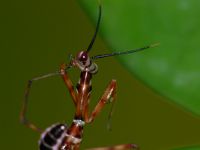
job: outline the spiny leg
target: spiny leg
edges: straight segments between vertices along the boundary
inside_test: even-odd
[[[36,81],[46,78],[58,75],[60,75],[60,73],[58,72],[54,72],[56,73],[51,73],[41,76],[34,78],[28,81],[28,83],[25,91],[24,100],[22,107],[22,109],[20,115],[20,121],[25,125],[33,130],[41,133],[42,131],[42,129],[38,128],[36,125],[29,121],[26,117],[28,102],[29,95],[32,85],[33,81]]]
[[[86,150],[123,150],[128,149],[139,150],[139,147],[135,144],[120,144],[122,145],[117,145],[108,147],[104,147],[92,148]]]
[[[70,80],[68,75],[66,71],[66,64],[61,64],[60,68],[60,72],[64,82],[67,87],[72,98],[75,105],[76,107],[77,101],[77,95],[75,91],[74,92],[74,87],[71,80]]]
[[[100,99],[98,103],[92,112],[90,117],[86,116],[85,117],[86,122],[89,123],[93,121],[94,119],[100,112],[106,103],[107,104],[109,102],[113,102],[115,101],[116,89],[116,80],[112,80],[107,87],[104,93]],[[109,119],[111,118],[112,114],[112,109],[111,110],[109,114]],[[114,108],[112,107],[110,108]],[[88,111],[87,109],[86,111]]]

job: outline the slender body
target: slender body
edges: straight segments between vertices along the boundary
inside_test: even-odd
[[[82,51],[78,53],[76,58],[71,60],[70,65],[74,66],[79,68],[81,72],[80,75],[80,79],[76,86],[76,90],[74,89],[71,81],[70,80],[66,71],[66,65],[64,64],[61,65],[60,72],[64,82],[69,90],[73,100],[76,107],[76,111],[75,114],[74,119],[70,127],[65,129],[62,136],[61,135],[57,141],[58,141],[53,148],[61,150],[78,149],[81,142],[82,141],[83,127],[86,123],[91,123],[99,112],[100,112],[104,105],[105,104],[109,101],[111,97],[114,97],[116,87],[116,83],[113,79],[109,85],[103,96],[100,99],[98,103],[92,112],[90,116],[89,113],[89,107],[90,95],[92,88],[91,83],[92,75],[96,73],[97,73],[97,65],[91,61],[86,51]],[[44,133],[48,133],[48,129]],[[44,138],[42,135],[42,142]]]
[[[60,74],[65,84],[69,91],[73,101],[76,108],[75,115],[72,123],[68,128],[67,125],[58,123],[51,126],[44,131],[37,127],[32,123],[27,120],[25,116],[26,110],[27,97],[29,93],[31,83],[36,80],[43,78],[44,76],[35,78],[29,81],[27,89],[25,93],[25,98],[26,100],[22,109],[21,117],[21,121],[26,125],[36,131],[41,132],[41,137],[39,141],[39,146],[40,150],[78,150],[82,139],[83,130],[83,126],[88,123],[91,123],[94,119],[100,112],[104,105],[110,102],[114,102],[115,98],[116,90],[116,81],[112,80],[109,84],[93,111],[89,115],[89,107],[90,95],[92,88],[91,83],[92,75],[97,73],[98,69],[97,65],[91,61],[86,51],[80,51],[75,58],[70,61],[69,65],[63,64],[60,67]],[[75,90],[66,70],[69,66],[71,67],[75,67],[79,68],[81,72],[80,75],[80,79],[76,86]],[[112,112],[110,110],[110,115]]]
[[[131,50],[122,52],[117,52],[109,54],[103,54],[94,56],[90,58],[89,53],[94,43],[99,27],[101,15],[101,5],[99,5],[99,15],[97,24],[95,32],[87,50],[78,52],[78,53],[74,58],[70,57],[70,62],[66,64],[62,64],[59,71],[34,78],[28,81],[27,87],[25,93],[24,100],[20,116],[20,119],[23,124],[37,132],[41,133],[41,137],[39,141],[39,150],[79,150],[80,144],[82,140],[84,124],[85,125],[92,122],[101,111],[105,104],[111,103],[114,104],[116,95],[116,80],[111,80],[95,107],[90,114],[89,107],[90,97],[92,89],[91,82],[93,74],[97,74],[98,68],[94,61],[96,59],[112,56],[133,53],[139,51],[156,46],[158,45],[155,44],[136,49]],[[27,110],[28,100],[30,92],[31,87],[33,82],[49,77],[55,76],[60,75],[69,91],[71,97],[76,108],[74,118],[70,126],[65,125],[67,124],[58,123],[51,126],[44,130],[38,127],[33,123],[28,120],[26,116]],[[94,148],[91,150],[120,150],[133,148],[134,149],[139,149],[137,145],[133,144],[123,144],[109,147]],[[68,70],[71,68],[78,68],[80,71],[80,79],[75,88],[70,79],[68,75]],[[109,115],[109,119],[111,118],[112,112],[112,106]]]

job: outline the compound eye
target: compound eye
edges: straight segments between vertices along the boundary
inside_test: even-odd
[[[79,61],[83,62],[87,61],[88,57],[88,55],[86,51],[81,51],[78,55],[78,57]]]

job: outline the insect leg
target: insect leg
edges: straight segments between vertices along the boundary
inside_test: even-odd
[[[79,150],[80,148],[80,144],[76,144],[76,146],[75,144],[73,150]]]
[[[117,145],[108,147],[104,147],[92,148],[86,150],[121,150],[128,149],[139,150],[139,147],[135,144],[120,144],[122,145]]]
[[[112,102],[112,104],[115,104],[113,103],[115,101],[116,93],[116,80],[112,80],[107,87],[104,93],[100,99],[98,103],[92,112],[90,117],[88,118],[86,115],[86,119],[85,117],[87,123],[89,123],[93,121],[94,119],[100,112],[104,106],[106,104],[110,102]],[[109,118],[107,119],[110,119],[112,115],[112,111],[113,105],[112,106],[111,109],[111,110],[109,114]]]
[[[74,87],[71,80],[70,79],[66,71],[66,64],[61,64],[60,68],[60,72],[64,82],[67,87],[72,98],[75,105],[76,107],[77,101],[77,95],[74,89]]]
[[[29,95],[32,85],[33,81],[36,81],[46,78],[58,75],[60,75],[60,73],[58,72],[54,72],[56,73],[50,73],[42,76],[36,77],[28,81],[28,82],[25,92],[24,99],[22,107],[20,114],[20,121],[26,126],[34,130],[35,131],[40,132],[41,134],[42,130],[43,129],[38,128],[36,125],[29,121],[26,117],[28,102]]]

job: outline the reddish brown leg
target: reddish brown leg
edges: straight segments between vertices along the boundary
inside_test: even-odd
[[[28,81],[27,87],[25,91],[24,101],[22,107],[22,109],[20,115],[20,120],[23,124],[32,129],[35,131],[40,132],[41,134],[42,130],[43,129],[38,128],[35,124],[31,123],[26,117],[28,102],[28,101],[30,90],[32,86],[33,81],[35,81],[39,80],[53,76],[59,75],[60,73],[58,72],[54,72],[56,73],[51,73],[38,77],[32,79]]]
[[[72,98],[75,105],[76,107],[77,101],[77,95],[75,91],[74,92],[74,88],[71,80],[70,80],[66,71],[66,64],[61,64],[60,68],[60,72],[64,82],[67,87]]]
[[[139,150],[139,147],[137,145],[133,144],[120,144],[122,145],[117,145],[109,147],[105,147],[91,148],[86,150],[123,150],[128,149]]]
[[[116,81],[114,80],[112,80],[107,87],[104,93],[100,99],[98,103],[91,114],[91,115],[89,118],[86,114],[85,118],[85,121],[88,123],[92,122],[94,119],[100,112],[106,103],[110,102],[114,102],[115,101],[116,89]],[[112,109],[109,114],[109,120],[112,114]],[[86,111],[88,112],[88,108]],[[112,106],[111,108],[113,108]],[[89,113],[85,113],[87,114]]]
[[[79,149],[80,145],[81,144],[78,144],[74,146],[73,150],[79,150],[80,148]]]

